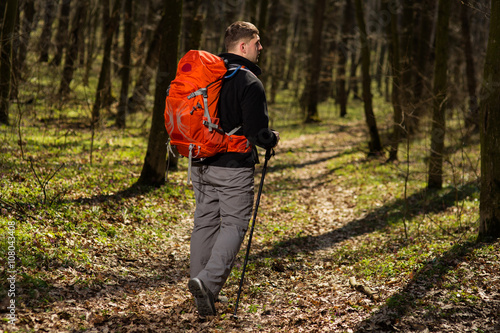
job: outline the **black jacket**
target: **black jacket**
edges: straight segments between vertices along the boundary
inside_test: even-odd
[[[219,101],[219,109],[220,123],[223,130],[227,133],[240,126],[243,126],[234,134],[239,135],[244,135],[254,146],[258,146],[266,149],[274,147],[277,142],[277,137],[268,127],[269,119],[268,115],[266,98],[264,88],[257,76],[261,74],[261,69],[255,64],[243,57],[229,53],[219,55],[226,60],[228,64],[228,68],[232,68],[236,65],[243,65],[247,70],[239,70],[233,77],[224,80]],[[258,161],[258,156],[255,148],[252,152],[246,153],[222,153],[203,160],[201,163],[206,164],[225,167],[253,167]]]

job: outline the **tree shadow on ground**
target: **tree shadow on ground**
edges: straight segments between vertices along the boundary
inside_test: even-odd
[[[50,321],[57,321],[81,317],[83,312],[88,314],[84,324],[89,327],[102,327],[109,326],[109,331],[113,331],[113,327],[117,328],[130,325],[140,329],[142,324],[158,329],[164,327],[172,313],[194,313],[194,304],[190,298],[182,303],[182,299],[172,300],[169,291],[184,283],[189,273],[189,262],[187,258],[177,258],[171,254],[159,259],[147,257],[141,258],[120,258],[114,267],[101,266],[97,267],[80,266],[74,267],[59,267],[61,280],[42,281],[33,276],[23,275],[18,280],[18,301],[23,304],[19,309],[20,326],[34,327],[38,323],[42,323],[41,317],[34,321],[32,316],[25,313],[45,311],[53,313]],[[72,277],[76,274],[75,278],[66,279],[65,275],[72,271]],[[143,310],[148,307],[153,310],[148,314]],[[36,297],[33,297],[33,292],[36,288]]]
[[[60,203],[67,203],[90,204],[94,204],[101,203],[109,201],[118,202],[125,199],[136,197],[147,194],[158,189],[158,186],[143,185],[136,182],[129,187],[121,190],[115,193],[109,194],[103,194],[93,195],[89,197],[83,197],[67,200],[61,200]],[[171,184],[166,184],[162,186],[168,187]]]
[[[397,199],[371,212],[359,219],[353,220],[342,227],[320,235],[314,236],[308,235],[302,236],[300,235],[275,243],[270,249],[264,250],[253,255],[254,258],[265,257],[272,257],[276,258],[303,253],[308,253],[331,247],[347,239],[369,233],[383,228],[389,224],[398,222],[403,218],[409,219],[429,213],[437,213],[445,210],[457,204],[458,202],[479,192],[477,181],[473,181],[463,185],[458,188],[450,187],[440,191],[436,191],[427,189],[423,189],[407,198],[408,199]]]
[[[439,309],[436,300],[432,301],[434,307],[425,310],[425,305],[421,307],[418,313],[419,303],[435,289],[443,289],[441,285],[444,281],[447,273],[455,269],[463,262],[467,260],[467,256],[475,250],[487,245],[483,243],[466,242],[466,243],[457,244],[440,256],[429,261],[413,275],[411,281],[406,284],[403,289],[390,297],[381,308],[355,327],[355,332],[377,331],[375,332],[412,331],[433,331],[440,330],[440,327],[432,327],[440,324],[441,316],[445,314],[452,317],[454,313],[460,312],[465,307],[458,304],[450,304],[447,309]],[[491,316],[497,312],[497,320],[500,309],[500,304],[490,302],[487,309],[479,305],[483,309],[474,309],[474,306],[467,306],[474,315],[469,316],[465,315],[457,317],[461,327],[472,326],[472,322],[485,315],[490,317],[492,326],[494,321]],[[497,322],[496,326],[493,330],[498,331],[500,326]],[[403,322],[406,316],[411,314],[410,318]],[[436,290],[436,294],[441,294],[441,290]]]

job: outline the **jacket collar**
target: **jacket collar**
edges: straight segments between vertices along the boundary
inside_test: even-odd
[[[245,66],[248,70],[252,71],[256,76],[261,75],[262,71],[261,71],[260,67],[253,63],[249,60],[236,54],[230,53],[223,53],[219,55],[219,56],[224,59],[230,64],[234,64],[241,65]]]

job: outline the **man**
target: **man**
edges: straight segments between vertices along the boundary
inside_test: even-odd
[[[239,21],[234,23],[227,28],[225,35],[225,45],[227,53],[219,55],[226,60],[230,70],[243,65],[232,77],[224,80],[219,101],[219,114],[222,129],[227,133],[241,126],[235,135],[244,135],[254,148],[247,152],[232,152],[222,153],[193,164],[192,180],[196,203],[191,241],[189,290],[194,295],[200,317],[216,314],[214,303],[230,273],[251,219],[254,197],[254,170],[258,157],[255,146],[270,149],[276,146],[279,140],[279,134],[269,129],[266,98],[263,85],[257,77],[262,72],[256,64],[262,47],[260,43],[259,31],[253,24]]]

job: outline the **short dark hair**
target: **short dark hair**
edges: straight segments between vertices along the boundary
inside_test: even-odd
[[[253,23],[241,21],[237,21],[230,25],[226,30],[225,35],[225,39],[224,39],[226,50],[230,50],[239,41],[243,39],[247,39],[249,40],[255,37],[255,35],[259,35],[259,31]]]

